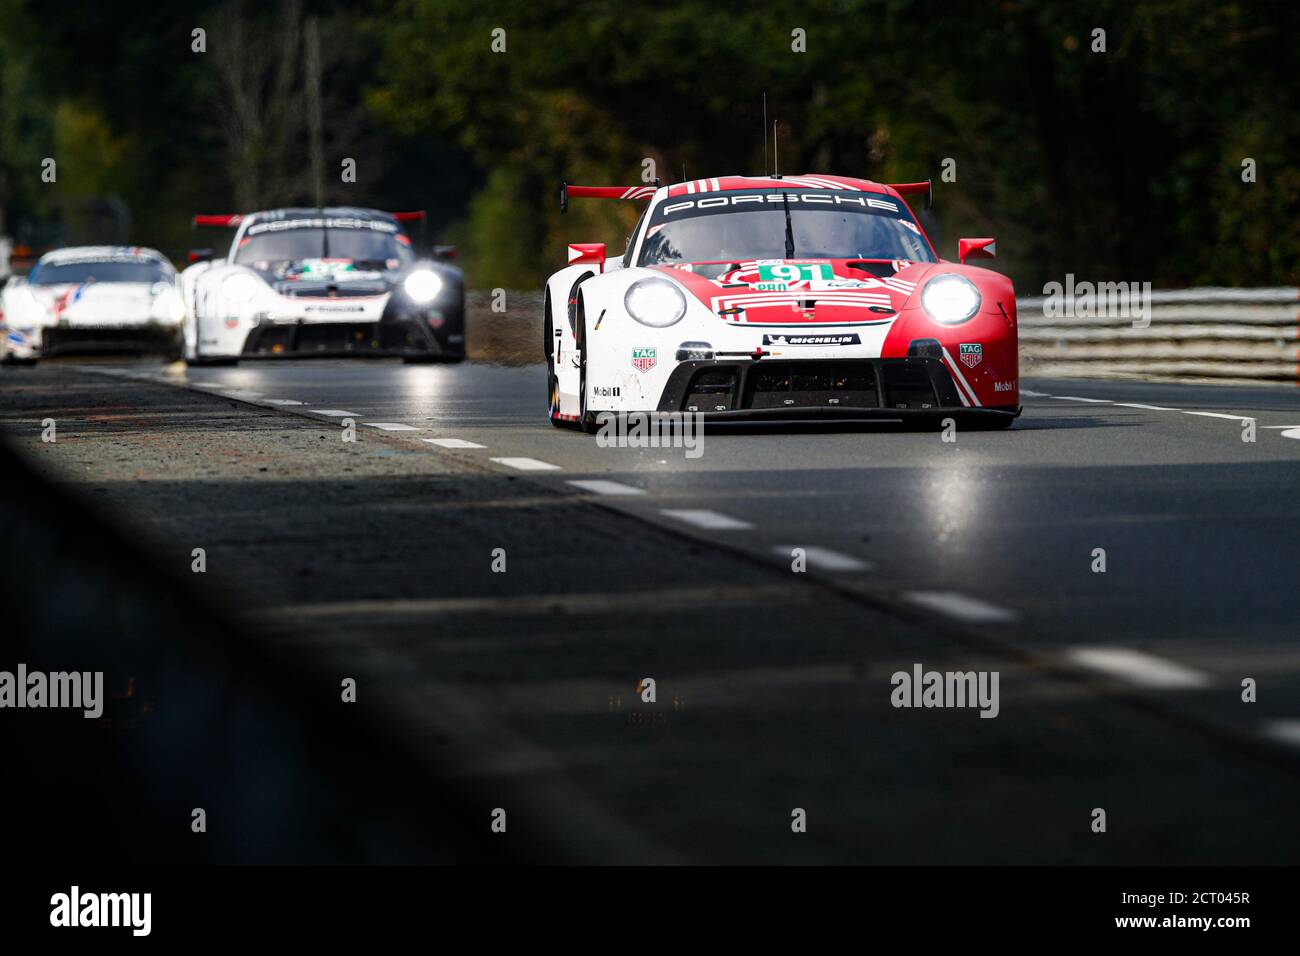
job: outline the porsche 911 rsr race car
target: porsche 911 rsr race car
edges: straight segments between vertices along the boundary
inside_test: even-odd
[[[603,243],[569,245],[569,265],[552,275],[546,284],[544,338],[551,422],[595,430],[603,413],[700,413],[707,420],[772,420],[841,419],[933,423],[948,418],[989,427],[1008,426],[1020,412],[1015,296],[1011,281],[999,273],[967,265],[966,259],[993,256],[994,239],[961,239],[958,264],[941,260],[902,195],[930,195],[930,183],[888,185],[841,176],[718,177],[659,187],[562,187],[562,209],[572,196],[649,200],[622,256],[607,260]]]
[[[0,326],[3,330],[3,357],[6,362],[32,363],[41,357],[61,353],[159,351],[174,355],[179,352],[183,308],[174,268],[166,258],[155,250],[139,247],[67,247],[42,256],[26,277],[11,276],[0,295]]]
[[[464,358],[464,286],[461,271],[440,261],[418,259],[400,222],[423,217],[423,213],[392,213],[349,207],[279,209],[242,215],[195,216],[194,225],[235,227],[236,231],[226,258],[210,260],[206,249],[191,252],[192,265],[180,274],[185,302],[184,355],[189,364],[230,364],[254,356],[389,354],[412,360],[458,361]]]

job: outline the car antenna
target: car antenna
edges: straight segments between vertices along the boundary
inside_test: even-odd
[[[768,157],[768,146],[765,132],[767,124],[767,109],[766,92],[764,91],[762,95],[763,121],[762,125],[764,146],[764,176],[768,175],[769,168]]]
[[[779,169],[778,154],[777,129],[780,121],[774,120],[773,125],[773,179],[780,179]]]

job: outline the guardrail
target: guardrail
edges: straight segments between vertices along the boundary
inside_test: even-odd
[[[1224,381],[1300,383],[1300,290],[1293,287],[1244,289],[1208,288],[1151,292],[1146,303],[1138,295],[1117,297],[1106,310],[1079,298],[1032,297],[1017,300],[1022,374],[1049,377],[1195,378]],[[1075,315],[1079,312],[1110,311],[1112,315]],[[1140,306],[1145,313],[1140,319],[1132,317]]]

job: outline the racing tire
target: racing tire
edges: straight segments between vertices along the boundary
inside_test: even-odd
[[[596,413],[587,410],[586,404],[587,364],[587,356],[585,340],[585,312],[580,298],[576,326],[579,333],[578,338],[579,368],[580,375],[579,388],[579,413],[577,423],[578,427],[586,434],[595,434],[599,427]]]
[[[559,418],[561,405],[558,375],[556,371],[553,349],[553,327],[550,306],[549,294],[544,303],[545,314],[543,326],[543,352],[546,363],[547,375],[547,413],[550,424],[556,428],[565,428],[571,424]]]
[[[192,358],[186,357],[184,361],[188,367],[231,367],[236,366],[239,362],[239,358],[233,357],[206,358],[202,357]]]
[[[553,359],[548,358],[547,367],[548,407],[548,419],[553,427],[560,428],[566,427],[567,423],[558,417],[560,404],[558,375],[554,371]]]
[[[20,367],[33,367],[38,363],[38,358],[19,358],[7,355],[0,359],[0,365]]]

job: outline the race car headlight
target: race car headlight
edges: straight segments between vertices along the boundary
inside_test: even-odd
[[[441,278],[433,272],[426,269],[414,271],[407,276],[403,283],[403,288],[407,296],[414,302],[421,305],[430,303],[437,297],[443,286]]]
[[[246,302],[256,294],[258,282],[253,276],[242,272],[229,275],[224,278],[221,285],[222,296],[233,302]]]
[[[651,327],[662,328],[673,325],[684,316],[686,308],[685,297],[675,284],[664,278],[653,277],[636,281],[626,291],[624,301],[626,310],[631,317],[640,323]]]
[[[981,304],[981,296],[976,286],[962,275],[949,273],[940,275],[928,281],[922,293],[921,302],[924,309],[931,319],[945,325],[954,325],[967,321],[978,312]]]

